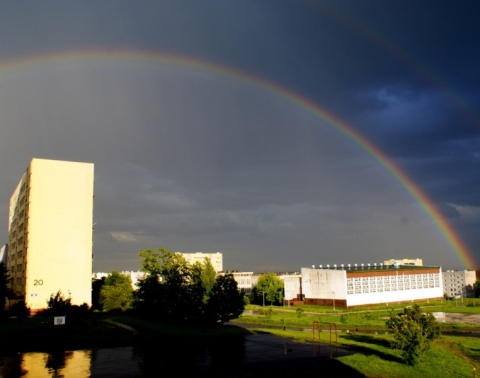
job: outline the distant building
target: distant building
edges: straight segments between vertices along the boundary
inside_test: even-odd
[[[223,255],[221,252],[211,253],[207,253],[199,252],[191,253],[175,252],[181,254],[185,258],[188,263],[193,264],[197,262],[204,263],[205,258],[209,258],[214,268],[217,273],[223,271]]]
[[[444,292],[446,296],[450,298],[461,297],[474,297],[473,285],[476,281],[476,271],[470,271],[466,270],[460,271],[448,270],[443,272],[443,282]]]
[[[6,267],[6,263],[7,255],[8,245],[2,245],[4,246],[0,247],[0,262],[4,263]]]
[[[385,260],[383,263],[383,265],[389,266],[390,265],[406,265],[423,266],[423,261],[424,260],[416,258],[418,259],[395,259]]]
[[[90,163],[73,162],[39,159],[33,159],[14,191],[10,199],[8,226],[9,233],[7,267],[10,277],[10,286],[14,293],[17,301],[25,301],[26,305],[33,311],[46,308],[48,299],[59,291],[66,297],[71,297],[71,304],[80,305],[84,303],[91,306],[92,244],[93,222],[93,199],[94,165]]]
[[[237,284],[238,289],[247,295],[251,294],[251,289],[253,288],[252,281],[254,274],[253,272],[233,272],[228,271],[224,272],[217,273],[220,275],[228,274],[232,274]]]
[[[298,292],[303,295],[305,304],[345,307],[396,303],[443,298],[443,288],[441,276],[442,272],[440,267],[423,267],[408,265],[399,266],[395,265],[386,266],[382,265],[366,266],[362,264],[361,266],[351,266],[331,268],[301,268],[301,281]]]
[[[139,271],[121,271],[120,274],[130,277],[132,284],[132,289],[137,290],[138,288],[138,280],[143,277],[146,273]],[[92,278],[95,279],[101,279],[108,276],[110,273],[102,272],[92,273]]]

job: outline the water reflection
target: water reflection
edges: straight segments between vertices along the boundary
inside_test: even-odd
[[[218,341],[208,345],[189,342],[174,342],[162,343],[152,346],[135,346],[87,350],[38,352],[22,353],[0,357],[0,377],[6,378],[17,377],[35,378],[50,377],[134,377],[157,376],[162,371],[177,371],[183,375],[188,374],[195,376],[205,376],[213,374],[220,376],[224,373],[234,371],[242,365],[245,359],[245,344],[243,338],[238,340]]]

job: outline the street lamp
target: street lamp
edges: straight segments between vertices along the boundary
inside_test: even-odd
[[[263,308],[265,305],[265,293],[266,292],[262,291],[263,301]]]

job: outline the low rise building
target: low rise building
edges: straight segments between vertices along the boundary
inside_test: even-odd
[[[439,299],[443,298],[443,283],[441,277],[442,272],[440,267],[423,267],[407,265],[365,265],[360,266],[305,268],[301,269],[301,288],[305,304],[312,304],[328,306],[348,307],[397,303]]]

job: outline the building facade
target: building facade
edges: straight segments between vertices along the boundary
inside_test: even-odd
[[[443,273],[443,279],[444,293],[447,297],[451,298],[464,297],[474,297],[474,292],[473,287],[476,281],[476,271],[470,271],[466,270],[460,271],[448,270]]]
[[[8,221],[9,233],[7,267],[10,277],[10,286],[17,300],[23,300],[32,311],[47,308],[47,302],[51,295],[61,291],[64,296],[71,299],[72,304],[84,304],[91,305],[92,273],[93,199],[94,165],[90,163],[73,162],[39,159],[33,159],[17,185],[10,199],[9,217]]]
[[[443,299],[443,291],[442,272],[440,267],[423,267],[407,265],[401,266],[394,265],[390,266],[378,265],[380,266],[340,267],[335,269],[327,268],[301,268],[302,279],[299,290],[303,293],[305,304],[314,304],[328,306],[348,307],[409,302],[439,299]]]
[[[418,258],[414,259],[395,259],[385,260],[383,263],[383,265],[406,265],[423,266],[423,260]]]
[[[213,267],[217,273],[223,271],[223,255],[221,252],[211,253],[207,253],[199,252],[191,253],[175,252],[181,254],[185,258],[188,263],[193,264],[197,262],[203,263],[205,262],[205,258],[209,258]]]

